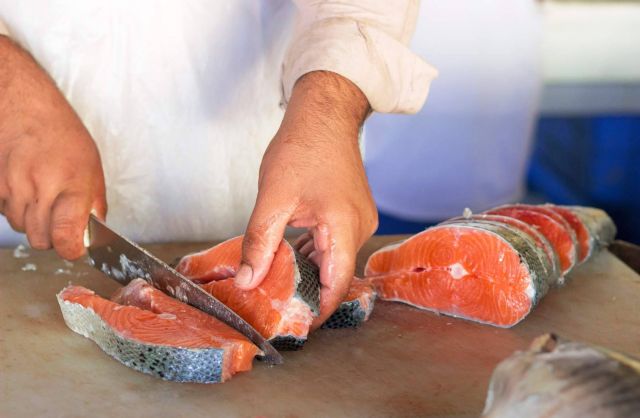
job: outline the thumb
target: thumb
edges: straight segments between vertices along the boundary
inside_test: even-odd
[[[243,239],[241,263],[234,280],[237,287],[247,290],[255,288],[262,282],[269,270],[275,254],[283,238],[285,229],[290,217],[290,212],[282,210],[281,205],[275,205],[271,202],[266,201],[259,195]]]

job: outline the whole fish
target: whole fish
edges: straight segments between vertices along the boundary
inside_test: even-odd
[[[490,384],[482,418],[631,418],[640,416],[640,361],[616,352],[582,343],[563,340],[551,334],[547,334],[536,339],[527,351],[515,353],[499,364],[494,371]]]

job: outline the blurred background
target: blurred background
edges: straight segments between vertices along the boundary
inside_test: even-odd
[[[620,239],[640,243],[640,151],[640,1],[631,1],[423,0],[412,48],[441,71],[434,82],[426,105],[417,116],[373,115],[365,129],[365,162],[380,215],[379,233],[414,233],[440,220],[461,214],[465,207],[480,211],[508,202],[556,203],[597,206],[609,212],[618,226]]]

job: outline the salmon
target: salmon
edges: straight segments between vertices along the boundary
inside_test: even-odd
[[[544,235],[539,232],[535,227],[520,220],[519,219],[501,215],[483,214],[470,214],[469,216],[453,218],[443,223],[457,222],[461,220],[468,220],[496,222],[499,223],[506,224],[519,230],[526,234],[532,239],[533,239],[538,247],[543,249],[548,258],[548,262],[551,267],[550,275],[554,277],[561,277],[561,268],[559,258],[554,248]]]
[[[563,283],[563,277],[579,259],[586,260],[597,251],[613,241],[616,231],[614,223],[605,212],[599,209],[583,207],[558,207],[546,204],[541,206],[527,205],[502,206],[476,215],[465,209],[465,216],[450,219],[398,243],[386,246],[370,255],[365,267],[365,278],[371,280],[380,299],[401,302],[420,308],[502,327],[510,327],[522,320],[550,289]]]
[[[241,260],[242,252],[242,236],[238,236],[204,251],[184,256],[177,264],[176,269],[233,310],[280,350],[293,350],[301,348],[306,341],[312,321],[319,313],[319,292],[320,286],[318,269],[313,263],[297,253],[287,241],[283,240],[275,254],[270,270],[263,281],[257,288],[248,291],[237,288],[231,278],[235,276]]]
[[[323,323],[322,328],[336,329],[343,328],[356,328],[360,326],[369,319],[370,314],[373,311],[376,294],[374,287],[369,280],[354,277],[347,295],[345,299],[334,313]]]
[[[546,204],[545,207],[555,212],[564,218],[573,230],[576,236],[578,247],[577,246],[578,259],[578,263],[582,263],[587,260],[587,259],[594,249],[594,240],[585,224],[575,212],[566,207],[549,204]]]
[[[530,235],[511,225],[495,221],[472,219],[461,219],[432,227],[401,242],[387,246],[373,253],[365,265],[365,275],[374,285],[378,295],[383,300],[398,301],[420,308],[502,327],[510,327],[521,321],[546,293],[552,283],[556,280],[549,257]]]
[[[105,352],[128,367],[167,380],[182,382],[212,383],[223,382],[236,373],[251,370],[254,356],[261,354],[259,349],[240,333],[211,316],[164,294],[141,279],[136,279],[117,291],[112,300],[104,299],[85,287],[69,285],[56,295],[65,321],[70,329],[92,340]]]
[[[640,360],[607,349],[561,339],[553,335],[546,335],[536,339],[527,351],[517,352],[500,363],[493,372],[482,418],[508,418],[517,417],[540,418],[623,418],[640,416]]]
[[[597,208],[580,206],[564,206],[564,208],[575,214],[585,226],[589,234],[589,249],[587,257],[591,256],[595,253],[606,247],[614,241],[617,230],[615,224],[605,211]]]
[[[578,246],[575,232],[567,222],[561,215],[550,209],[542,206],[517,204],[519,205],[507,205],[492,209],[486,212],[488,214],[500,215],[512,217],[518,219],[535,227],[542,233],[553,246],[559,258],[562,271],[562,275],[559,278],[558,284],[562,284],[565,276],[576,265],[578,257]]]

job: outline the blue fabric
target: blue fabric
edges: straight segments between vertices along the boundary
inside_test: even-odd
[[[379,211],[379,226],[376,234],[382,235],[405,234],[414,234],[420,232],[429,227],[435,225],[438,221],[428,222],[413,222],[389,215]]]
[[[618,227],[618,237],[636,243],[640,243],[640,163],[640,115],[629,115],[607,116],[600,115],[589,117],[542,117],[538,123],[532,158],[528,175],[528,184],[531,191],[542,195],[546,200],[560,204],[571,204],[593,206],[606,210],[612,217]]]

